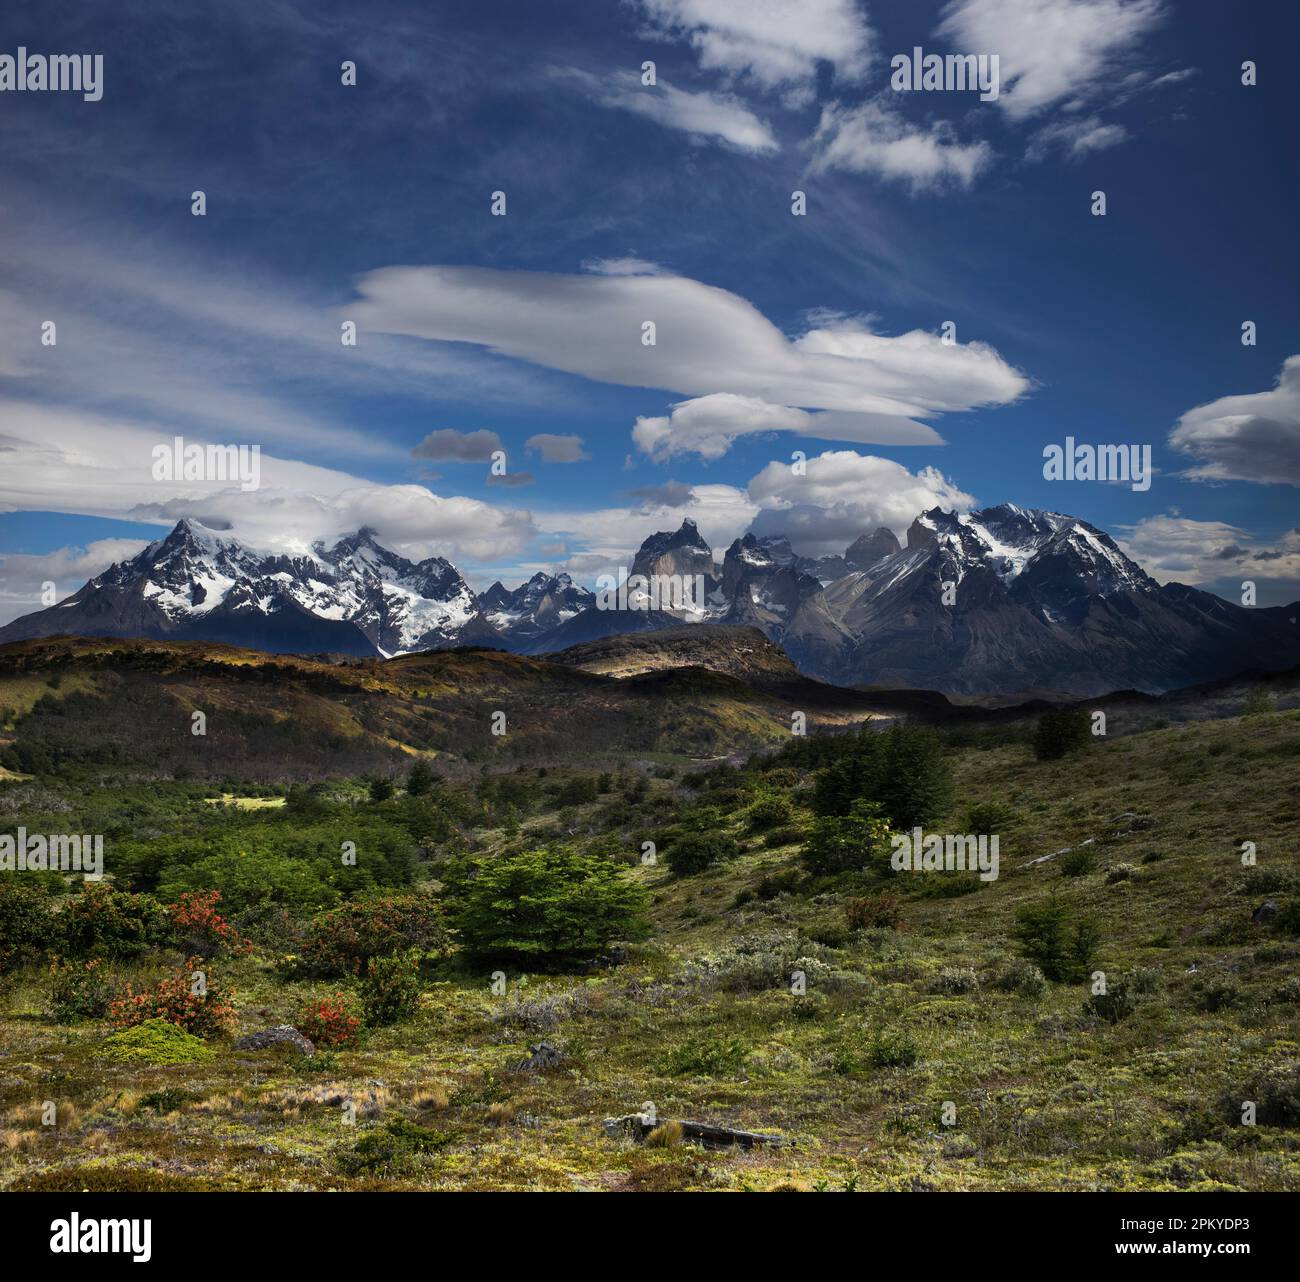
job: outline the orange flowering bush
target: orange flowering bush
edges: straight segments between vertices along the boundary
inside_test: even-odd
[[[236,1011],[233,1002],[234,992],[217,986],[204,970],[202,958],[191,957],[184,971],[164,978],[152,987],[137,989],[131,984],[108,1006],[109,1021],[118,1029],[129,1028],[155,1018],[160,1018],[198,1036],[206,1036],[221,1032],[235,1023]]]
[[[308,1004],[299,1016],[297,1026],[316,1046],[354,1046],[358,1044],[361,1025],[361,1019],[352,1012],[344,994],[336,993],[333,997],[316,999]]]
[[[252,949],[251,941],[242,938],[234,926],[216,911],[221,895],[218,890],[184,892],[177,903],[170,904],[166,909],[179,945],[189,954],[207,958],[226,952],[236,955],[244,955]]]

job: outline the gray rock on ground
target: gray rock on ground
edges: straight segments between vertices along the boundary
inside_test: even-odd
[[[235,1050],[259,1050],[278,1044],[289,1043],[305,1055],[313,1055],[315,1050],[314,1045],[305,1035],[288,1025],[280,1025],[255,1032],[240,1039],[235,1043]]]

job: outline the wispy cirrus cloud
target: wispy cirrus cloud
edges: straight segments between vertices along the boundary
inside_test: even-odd
[[[781,147],[768,125],[733,94],[679,89],[658,76],[654,85],[645,85],[637,74],[622,69],[600,76],[575,68],[557,68],[553,73],[557,79],[580,91],[599,105],[640,115],[670,129],[681,131],[698,140],[720,142],[742,152],[754,154],[773,154]]]
[[[959,143],[953,128],[948,122],[912,123],[886,99],[881,98],[847,108],[835,102],[824,107],[818,127],[810,142],[814,154],[809,168],[814,174],[835,170],[866,174],[906,184],[914,192],[942,189],[946,187],[968,188],[991,161],[992,151],[986,142]]]
[[[808,102],[813,95],[819,64],[829,64],[838,80],[859,81],[870,67],[876,40],[862,7],[853,0],[751,0],[745,4],[727,0],[636,0],[646,19],[646,31],[659,39],[684,41],[694,49],[702,69],[715,71],[760,90],[780,92],[791,106]]]

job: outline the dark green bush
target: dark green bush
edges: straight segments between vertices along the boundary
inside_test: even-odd
[[[585,960],[602,953],[612,941],[642,938],[648,931],[646,890],[616,861],[561,845],[466,861],[448,872],[453,898],[452,919],[468,955],[479,960],[508,960],[535,966],[552,967]]]
[[[1041,760],[1055,760],[1086,749],[1091,745],[1091,718],[1086,708],[1060,708],[1043,713],[1038,722],[1034,739],[1034,749],[1036,757]]]
[[[420,954],[417,949],[371,959],[360,992],[362,1007],[366,1024],[375,1028],[395,1024],[411,1017],[416,1013],[422,988],[419,974]]]
[[[1099,930],[1093,918],[1076,916],[1066,903],[1054,899],[1039,904],[1027,905],[1017,910],[1014,934],[1020,944],[1022,956],[1038,965],[1047,978],[1057,982],[1081,982],[1087,975],[1100,940]]]

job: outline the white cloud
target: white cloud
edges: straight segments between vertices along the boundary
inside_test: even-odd
[[[1296,598],[1296,581],[1300,579],[1300,528],[1287,531],[1273,547],[1263,543],[1241,528],[1221,521],[1205,521],[1168,514],[1149,517],[1125,529],[1126,537],[1119,542],[1123,550],[1160,582],[1176,581],[1206,587],[1236,601],[1244,579],[1261,583],[1272,582],[1283,588],[1279,599],[1290,602]]]
[[[1300,485],[1300,354],[1287,358],[1274,388],[1265,392],[1227,396],[1184,412],[1167,440],[1174,449],[1202,461],[1185,474],[1192,479],[1209,481],[1242,480],[1259,483]]]
[[[649,495],[637,506],[535,513],[536,522],[546,536],[561,536],[568,546],[578,545],[561,567],[589,580],[629,564],[639,545],[652,533],[662,530],[676,530],[687,516],[696,522],[702,536],[716,549],[723,548],[743,533],[760,508],[745,491],[726,484],[691,485],[687,498],[674,491],[658,501]]]
[[[1119,80],[1142,40],[1167,13],[1162,0],[953,0],[944,8],[936,33],[953,40],[956,52],[999,55],[1001,90],[998,102],[1010,117],[1021,121],[1056,104],[1072,106],[1103,96],[1114,81]]]
[[[606,107],[629,111],[649,119],[664,127],[685,132],[698,140],[718,140],[740,151],[753,154],[770,154],[779,150],[779,144],[768,126],[733,95],[704,92],[692,92],[676,88],[660,77],[654,86],[644,86],[636,73],[623,70],[601,76],[570,68],[555,73],[560,77],[575,84],[594,101]]]
[[[261,489],[244,492],[221,481],[157,481],[152,476],[153,447],[171,442],[171,434],[130,422],[23,403],[2,402],[0,408],[5,428],[0,438],[0,510],[61,512],[141,521],[164,526],[190,515],[261,548],[307,547],[313,539],[334,537],[370,524],[382,539],[407,554],[486,557],[522,547],[535,532],[529,512],[497,507],[472,498],[439,496],[420,485],[378,485],[346,473],[261,453]],[[207,444],[198,435],[187,435],[186,443]]]
[[[345,396],[403,395],[420,400],[472,399],[475,404],[527,399],[535,405],[544,393],[536,374],[469,349],[436,348],[377,333],[361,334],[356,347],[343,348],[330,299],[223,259],[215,266],[194,257],[194,250],[123,226],[68,217],[13,190],[0,208],[0,234],[7,251],[0,301],[0,395],[55,403],[106,416],[172,426],[215,440],[299,450],[316,457],[400,459],[407,450],[371,425],[351,422],[334,407]],[[41,346],[41,322],[57,318],[58,346]]]
[[[1131,135],[1122,125],[1104,123],[1096,114],[1081,118],[1059,121],[1040,129],[1034,136],[1027,154],[1029,160],[1042,160],[1053,148],[1059,148],[1071,159],[1081,159],[1089,153],[1106,149],[1127,141]]]
[[[916,431],[912,418],[1012,402],[1030,387],[1028,379],[985,343],[944,345],[937,335],[916,330],[894,337],[876,334],[864,318],[818,315],[796,339],[788,339],[749,302],[722,289],[669,273],[630,275],[567,275],[466,267],[390,267],[366,274],[357,285],[363,298],[345,308],[369,330],[485,346],[498,353],[605,383],[663,389],[698,398],[721,392],[756,398],[771,405],[844,411],[892,419],[900,440],[934,441],[932,431]],[[643,343],[646,321],[655,324],[655,345]]]
[[[701,67],[747,81],[764,90],[780,90],[791,103],[806,102],[814,90],[818,63],[830,63],[839,79],[859,81],[871,63],[874,37],[857,0],[693,0],[639,0],[649,21],[651,33],[663,38],[687,40],[695,50]]]
[[[681,453],[693,453],[708,460],[724,456],[739,436],[776,432],[793,432],[807,437],[850,441],[861,444],[941,444],[943,439],[925,424],[895,416],[826,411],[812,414],[796,408],[771,404],[758,398],[722,392],[674,404],[669,416],[638,416],[631,436],[641,452],[661,462]]]
[[[993,156],[987,143],[962,144],[955,140],[951,125],[941,120],[928,125],[912,125],[897,111],[877,101],[868,101],[850,109],[833,102],[825,107],[811,144],[815,150],[811,171],[817,173],[835,170],[869,174],[907,184],[913,192],[938,189],[948,186],[968,187]]]
[[[0,625],[45,607],[42,595],[45,583],[53,583],[56,601],[77,591],[89,579],[101,573],[114,563],[133,557],[147,545],[143,540],[110,538],[92,542],[83,547],[67,546],[42,555],[12,554],[0,558]]]
[[[974,507],[976,500],[930,466],[913,473],[895,461],[845,450],[826,452],[807,460],[805,473],[799,476],[789,464],[771,462],[749,482],[748,495],[760,508],[751,526],[756,534],[787,534],[798,551],[810,556],[839,553],[860,534],[878,526],[887,526],[902,538],[918,513],[938,505],[948,510],[966,511]]]

